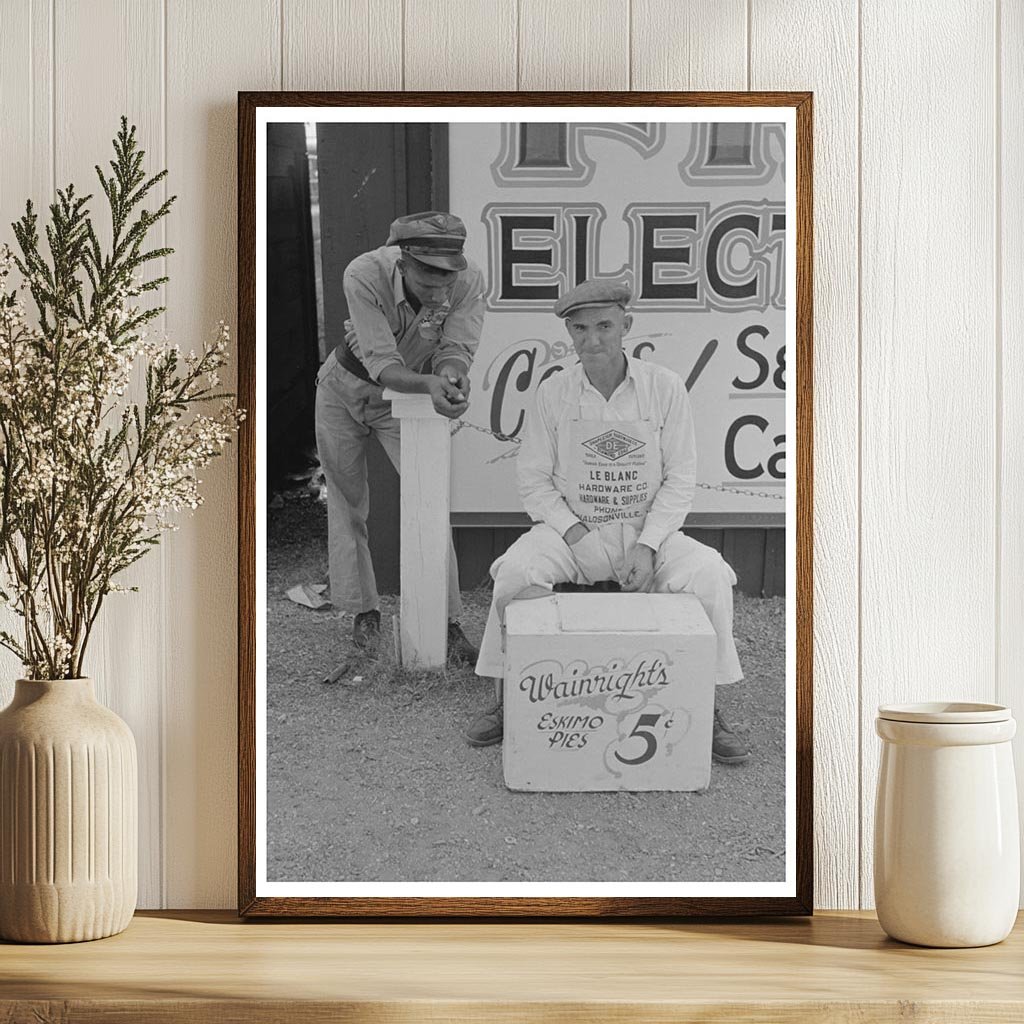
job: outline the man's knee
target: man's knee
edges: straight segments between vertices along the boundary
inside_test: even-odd
[[[710,554],[706,556],[702,555],[699,562],[694,571],[692,585],[695,592],[705,591],[711,593],[724,589],[730,590],[736,584],[736,577],[732,569],[720,553],[709,548]]]
[[[516,540],[503,555],[492,564],[490,573],[495,582],[494,593],[513,597],[521,590],[529,586],[551,587],[554,583],[569,579],[569,569],[564,563],[567,559],[558,548],[557,542],[564,545],[557,533],[549,527],[537,526]]]
[[[666,589],[677,590],[684,587],[695,592],[712,592],[722,587],[730,588],[736,584],[736,577],[731,567],[717,550],[687,537],[681,533],[676,533],[666,540],[663,554],[664,558],[662,573],[664,577]]]
[[[508,551],[492,564],[490,572],[495,584],[495,592],[514,592],[519,588],[535,583],[540,573],[538,560],[526,546],[517,541]]]

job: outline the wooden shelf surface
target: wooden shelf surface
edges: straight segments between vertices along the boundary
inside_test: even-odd
[[[694,1021],[787,1022],[968,1021],[974,1023],[1024,1021],[1024,918],[1004,944],[979,949],[931,951],[887,940],[870,912],[825,912],[809,918],[730,922],[555,923],[239,921],[231,911],[140,912],[126,932],[106,940],[63,946],[0,945],[0,1024],[157,1021],[218,1022],[268,1021],[397,1022],[483,1021],[632,1022]]]

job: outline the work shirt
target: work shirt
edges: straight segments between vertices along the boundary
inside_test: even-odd
[[[615,422],[647,420],[660,437],[662,479],[637,540],[656,551],[668,536],[681,528],[692,505],[696,481],[696,449],[690,402],[682,379],[669,369],[638,359],[626,357],[626,377],[607,401],[589,381],[580,362],[552,375],[536,388],[534,409],[526,421],[516,464],[519,489],[524,508],[534,521],[545,523],[562,535],[580,520],[565,501],[572,449],[570,424],[577,418]],[[642,376],[649,386],[639,389],[637,383]]]
[[[455,361],[468,370],[479,341],[484,315],[484,284],[482,272],[471,262],[458,274],[443,321],[423,307],[417,312],[409,302],[397,264],[402,252],[398,246],[384,246],[357,256],[347,267],[343,276],[343,285],[353,329],[345,339],[375,382],[387,365],[398,364],[420,373],[429,360],[432,372],[443,362]]]

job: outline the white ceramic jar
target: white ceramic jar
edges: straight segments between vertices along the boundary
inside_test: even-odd
[[[1009,934],[1017,914],[1019,894],[1019,848],[1018,813],[1011,742],[1017,726],[1008,708],[996,704],[928,703],[880,706],[875,728],[883,742],[876,806],[874,861],[874,892],[879,923],[891,937],[905,942],[932,947],[974,947],[999,942]]]

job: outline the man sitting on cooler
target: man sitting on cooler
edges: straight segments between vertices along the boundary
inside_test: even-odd
[[[621,281],[587,280],[561,298],[553,311],[564,320],[580,362],[548,377],[536,390],[536,407],[526,421],[516,470],[523,505],[536,524],[492,564],[493,598],[476,668],[477,674],[497,680],[498,704],[474,719],[465,736],[470,744],[481,747],[502,741],[503,730],[502,686],[504,613],[510,600],[546,596],[557,583],[591,584],[613,579],[627,592],[692,593],[700,600],[717,634],[717,685],[729,684],[743,678],[732,633],[734,572],[717,551],[681,533],[695,491],[696,451],[689,398],[681,377],[667,368],[625,355],[622,341],[632,326],[629,285]],[[733,764],[746,760],[750,752],[715,709],[712,755],[717,762]]]

